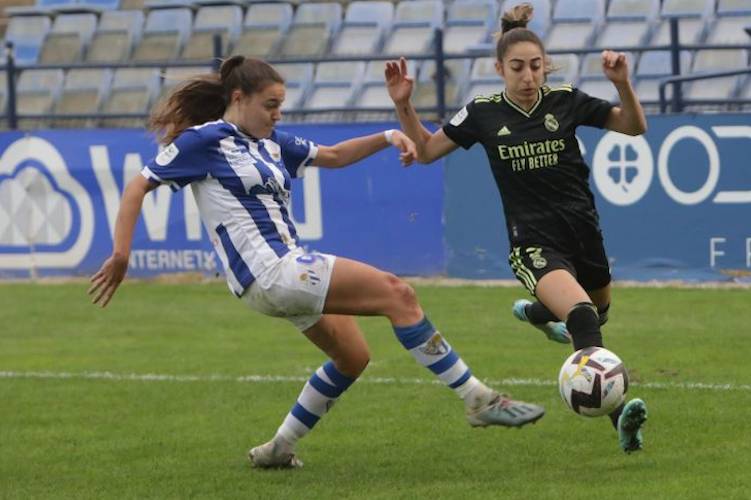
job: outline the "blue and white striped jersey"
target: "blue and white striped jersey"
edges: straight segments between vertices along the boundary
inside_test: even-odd
[[[229,287],[239,297],[254,280],[286,254],[297,246],[298,237],[289,213],[291,178],[302,177],[305,168],[315,159],[318,149],[315,143],[275,130],[269,138],[260,140],[245,135],[233,124],[219,120],[187,129],[142,169],[142,175],[152,181],[169,185],[175,191],[190,183],[204,224],[223,265]]]

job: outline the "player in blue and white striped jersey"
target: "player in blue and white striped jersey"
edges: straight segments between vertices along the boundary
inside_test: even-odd
[[[113,253],[92,278],[93,303],[106,306],[126,274],[133,231],[145,194],[164,183],[176,190],[190,184],[207,231],[222,262],[230,289],[254,310],[288,319],[331,358],[312,375],[272,440],[249,451],[249,458],[255,467],[297,467],[302,465],[293,452],[296,444],[364,370],[369,361],[369,349],[353,315],[378,315],[388,317],[400,342],[423,365],[432,371],[464,400],[467,418],[471,426],[520,426],[543,417],[544,408],[504,397],[475,378],[465,363],[426,318],[413,289],[400,278],[362,263],[326,254],[307,252],[298,246],[298,238],[289,213],[291,178],[302,176],[309,165],[333,169],[350,165],[393,144],[401,150],[401,162],[409,164],[415,155],[414,143],[397,130],[350,139],[329,147],[274,130],[285,94],[284,81],[274,68],[262,61],[235,56],[223,63],[219,74],[194,78],[174,91],[151,116],[151,128],[163,133],[167,147],[125,189],[116,223]]]

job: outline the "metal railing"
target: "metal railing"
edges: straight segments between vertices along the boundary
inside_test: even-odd
[[[19,114],[17,108],[16,73],[29,69],[78,69],[161,68],[205,66],[217,70],[222,58],[222,37],[217,34],[213,37],[213,59],[207,60],[149,62],[102,63],[47,64],[16,65],[12,43],[6,43],[6,64],[0,67],[0,71],[7,71],[7,90],[8,102],[5,114],[9,129],[16,129],[20,119],[37,119],[41,120],[147,118],[149,113],[105,113],[55,114],[51,113]],[[681,76],[680,53],[684,50],[715,49],[722,50],[751,49],[751,44],[729,45],[680,44],[678,19],[670,19],[670,43],[666,45],[649,45],[612,47],[611,50],[629,52],[670,51],[673,76],[662,78],[659,84],[659,106],[662,113],[666,112],[667,106],[665,87],[673,84],[672,111],[681,111],[685,103],[681,91],[681,82],[751,73],[751,69],[747,69]],[[433,113],[440,122],[449,111],[455,111],[458,107],[446,105],[446,76],[445,60],[490,57],[490,53],[473,52],[461,54],[445,54],[443,47],[443,29],[437,28],[434,35],[431,54],[405,54],[409,59],[418,61],[429,60],[435,61],[436,106],[417,107],[419,113]],[[276,58],[267,60],[272,64],[381,61],[393,60],[395,55],[371,55],[333,56],[324,57],[288,58]],[[393,113],[393,108],[332,107],[313,109],[287,109],[284,114],[305,116],[331,113],[344,114],[350,113],[371,114]],[[603,48],[591,48],[549,50],[549,55],[568,54],[578,55],[601,52]],[[702,104],[751,104],[751,100],[737,99],[716,101],[690,101]]]

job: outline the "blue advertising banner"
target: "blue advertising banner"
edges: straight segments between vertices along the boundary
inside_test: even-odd
[[[109,254],[119,202],[124,186],[159,149],[151,136],[140,130],[63,130],[28,133],[10,132],[0,133],[0,277],[71,276],[92,274]],[[427,275],[444,273],[445,267],[442,214],[443,200],[443,173],[441,169],[416,168],[405,170],[399,165],[398,152],[391,147],[345,170],[309,169],[303,179],[293,181],[292,214],[303,244],[309,248],[361,260],[395,273]],[[212,274],[221,272],[201,222],[190,188],[174,193],[164,186],[148,194],[135,232],[129,272],[132,277],[174,272],[198,272]],[[383,124],[349,125],[340,124],[280,127],[294,134],[327,145],[356,136],[379,132],[387,128]]]
[[[632,137],[585,127],[580,128],[578,137],[586,160],[592,171],[590,182],[594,192],[614,276],[623,279],[728,279],[733,276],[751,275],[751,163],[751,120],[749,115],[691,115],[649,117],[649,130],[645,136]],[[499,196],[482,147],[475,146],[469,151],[458,150],[446,160],[446,230],[448,275],[475,278],[512,278],[507,261],[508,244]]]

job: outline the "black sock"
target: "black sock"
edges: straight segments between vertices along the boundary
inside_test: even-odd
[[[625,403],[622,403],[621,405],[612,412],[609,415],[611,422],[614,428],[617,430],[617,427],[618,419],[624,409]]]
[[[566,323],[567,328],[572,338],[575,351],[587,347],[591,347],[595,346],[602,347],[603,343],[598,316],[594,304],[584,302],[576,304],[570,311]]]
[[[603,326],[608,320],[608,312],[610,307],[609,303],[604,306],[605,307],[599,308],[597,310],[599,318],[599,322],[600,326]]]
[[[543,324],[552,321],[556,322],[560,320],[544,305],[540,301],[536,301],[526,306],[525,313],[530,323],[537,324]]]

